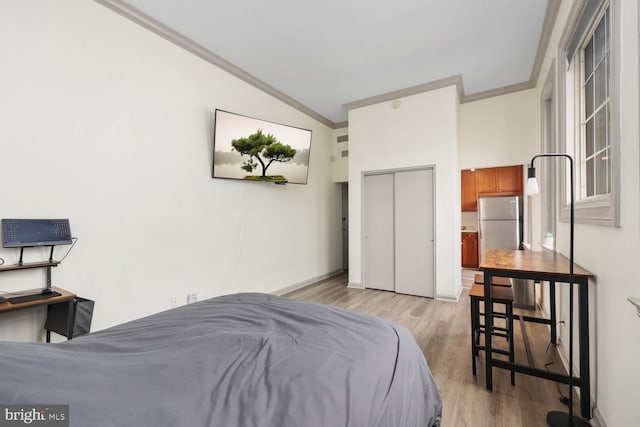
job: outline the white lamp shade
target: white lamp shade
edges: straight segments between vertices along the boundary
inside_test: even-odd
[[[539,193],[539,189],[537,181],[538,180],[534,177],[535,178],[530,178],[527,180],[526,189],[526,193],[531,196]]]

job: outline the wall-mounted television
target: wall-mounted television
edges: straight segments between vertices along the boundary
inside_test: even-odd
[[[311,139],[311,130],[275,123],[217,109],[215,115],[213,166],[213,178],[217,178],[272,182],[279,184],[290,183],[307,184]]]
[[[1,222],[3,247],[7,248],[20,247],[51,246],[72,244],[72,238],[68,219],[2,219]]]

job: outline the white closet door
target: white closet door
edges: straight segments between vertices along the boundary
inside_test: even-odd
[[[366,288],[394,291],[394,174],[381,174],[379,175],[364,175],[364,194],[365,252],[365,268],[364,283]]]
[[[395,173],[395,292],[427,297],[434,297],[434,229],[433,206],[433,169],[427,169],[414,171],[400,172]]]

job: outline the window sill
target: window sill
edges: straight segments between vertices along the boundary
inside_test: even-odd
[[[547,245],[543,243],[539,243],[539,245],[543,250],[551,252],[555,252],[555,250],[553,246],[551,245]]]
[[[587,200],[577,201],[575,204],[575,222],[582,224],[589,224],[616,227],[620,225],[619,216],[613,202],[613,197],[605,196]],[[561,209],[560,219],[564,222],[569,222],[570,218],[570,208],[568,204]]]

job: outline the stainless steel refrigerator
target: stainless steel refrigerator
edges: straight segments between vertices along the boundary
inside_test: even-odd
[[[481,263],[483,252],[489,249],[500,249],[517,250],[521,249],[523,230],[522,207],[522,200],[520,196],[483,196],[478,199],[479,258]],[[533,284],[521,279],[512,279],[514,295],[514,306],[525,308],[535,308],[535,288]]]

